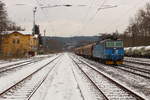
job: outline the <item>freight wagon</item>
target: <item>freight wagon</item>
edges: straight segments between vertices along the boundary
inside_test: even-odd
[[[125,50],[125,55],[131,57],[139,57],[150,58],[150,46],[140,46],[136,47],[126,47]]]

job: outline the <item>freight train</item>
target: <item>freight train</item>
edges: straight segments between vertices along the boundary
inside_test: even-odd
[[[125,50],[125,55],[131,57],[139,57],[150,58],[150,46],[140,46],[136,47],[126,47]]]
[[[104,40],[103,40],[93,43],[79,47],[74,49],[75,54],[85,57],[94,59],[106,64],[114,65],[123,64],[124,53],[123,42],[122,40],[114,39],[106,39]]]

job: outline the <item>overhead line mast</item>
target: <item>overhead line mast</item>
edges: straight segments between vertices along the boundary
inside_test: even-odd
[[[37,8],[36,6],[33,10],[33,36],[35,33],[35,24],[36,26],[35,19],[35,15]]]

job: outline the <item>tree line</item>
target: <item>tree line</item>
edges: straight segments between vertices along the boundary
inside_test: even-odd
[[[0,33],[5,32],[3,31],[8,31],[19,30],[23,30],[25,29],[21,28],[22,27],[15,24],[15,23],[10,20],[9,21],[8,15],[6,10],[5,5],[1,0],[0,2]]]
[[[129,24],[124,32],[125,33],[119,36],[124,40],[124,43],[126,47],[133,46],[143,46],[150,45],[150,3],[147,3],[143,9],[139,9],[137,13],[134,18],[131,18],[130,20],[130,24]]]

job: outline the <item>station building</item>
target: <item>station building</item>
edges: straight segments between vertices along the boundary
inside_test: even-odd
[[[38,36],[34,35],[32,35],[32,32],[18,31],[14,31],[12,32],[6,32],[6,33],[2,35],[1,51],[1,54],[4,56],[12,56],[16,57],[27,56],[33,56],[37,53],[39,42],[38,44],[39,39],[38,41]]]

